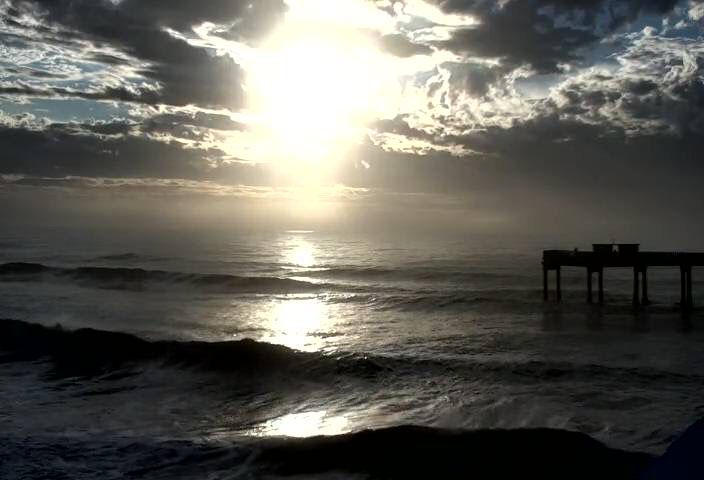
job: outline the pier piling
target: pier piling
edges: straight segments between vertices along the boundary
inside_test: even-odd
[[[588,303],[592,303],[593,301],[592,288],[592,277],[593,271],[589,268],[587,268],[587,299]]]
[[[640,252],[637,244],[619,244],[617,251],[612,244],[594,244],[594,251],[562,250],[544,250],[543,255],[543,295],[546,302],[549,298],[549,271],[554,270],[556,274],[556,302],[562,301],[561,274],[561,267],[570,266],[586,268],[587,278],[587,302],[593,303],[593,273],[598,274],[598,304],[604,304],[604,281],[603,276],[605,268],[631,268],[633,272],[632,304],[636,307],[650,304],[650,296],[648,281],[648,268],[653,267],[680,267],[680,305],[683,310],[693,309],[692,270],[694,266],[704,266],[704,253],[674,252]]]
[[[636,265],[633,269],[633,297],[632,302],[635,307],[640,306],[640,297],[639,274],[639,270]]]
[[[544,301],[548,302],[548,269],[544,267],[543,270],[543,291]]]

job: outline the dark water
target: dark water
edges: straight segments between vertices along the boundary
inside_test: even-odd
[[[583,271],[566,272],[563,305],[542,303],[539,243],[496,240],[438,240],[339,237],[308,232],[286,232],[278,234],[178,237],[89,236],[60,233],[30,237],[9,234],[0,241],[0,317],[62,328],[31,327],[28,323],[2,322],[0,367],[0,460],[3,477],[57,473],[67,478],[172,478],[178,475],[242,479],[261,474],[269,444],[277,438],[347,434],[365,429],[420,425],[435,429],[409,432],[393,430],[364,444],[373,445],[410,438],[432,438],[447,429],[550,428],[586,433],[614,448],[660,454],[680,431],[704,413],[704,335],[699,311],[683,318],[676,306],[679,293],[678,272],[663,270],[649,273],[653,306],[635,313],[630,306],[630,273],[614,271],[606,275],[606,307],[585,304]],[[337,472],[320,475],[355,476],[340,456]],[[322,455],[327,446],[289,444]],[[118,335],[72,330],[87,327],[132,335]],[[452,445],[474,445],[463,437]]]

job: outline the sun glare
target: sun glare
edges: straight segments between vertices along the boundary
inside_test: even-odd
[[[370,39],[358,29],[322,22],[318,18],[326,2],[300,2],[292,4],[289,16],[261,47],[259,56],[250,69],[247,82],[248,107],[253,117],[256,135],[260,138],[257,155],[300,170],[301,165],[313,166],[317,174],[331,166],[331,160],[340,156],[355,142],[362,138],[365,125],[387,106],[389,95],[385,92],[393,79],[389,72],[387,59]]]
[[[270,420],[250,433],[257,435],[269,435],[295,437],[308,437],[318,435],[334,435],[345,433],[349,428],[347,419],[343,416],[330,415],[327,411],[323,410],[314,411],[289,414]]]
[[[298,267],[303,267],[305,268],[313,266],[315,262],[315,260],[312,248],[308,245],[302,244],[291,251],[289,255],[289,259],[290,263]]]
[[[268,325],[271,334],[262,339],[268,342],[283,345],[297,350],[312,351],[319,350],[322,346],[321,338],[315,335],[318,330],[327,328],[329,319],[326,305],[317,298],[298,298],[294,297],[275,302],[269,314]]]
[[[284,260],[294,269],[313,267],[316,263],[315,254],[315,249],[312,243],[299,235],[295,235],[288,239],[284,248]]]

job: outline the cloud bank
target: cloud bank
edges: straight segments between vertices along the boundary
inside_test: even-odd
[[[402,198],[426,198],[435,208],[525,225],[580,219],[617,225],[621,217],[642,215],[644,204],[656,215],[684,229],[702,199],[698,179],[703,178],[700,157],[704,135],[704,2],[697,0],[501,0],[365,1],[353,6],[359,17],[343,19],[357,32],[367,36],[397,71],[398,99],[394,113],[367,123],[362,141],[342,157],[327,185],[376,192],[366,205],[404,205]],[[255,128],[247,109],[247,72],[269,34],[297,10],[296,1],[270,0],[259,2],[216,0],[210,2],[113,0],[1,0],[0,5],[0,145],[4,195],[13,195],[19,187],[39,189],[104,185],[112,178],[145,191],[181,191],[189,195],[241,197],[245,189],[256,197],[288,187],[274,166],[248,155],[245,145]]]

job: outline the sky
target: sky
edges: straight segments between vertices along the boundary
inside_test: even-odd
[[[251,228],[314,228],[419,231],[534,233],[557,236],[569,232],[603,241],[702,237],[704,116],[704,0],[259,0],[0,0],[0,220],[14,224],[154,224],[230,225]]]

